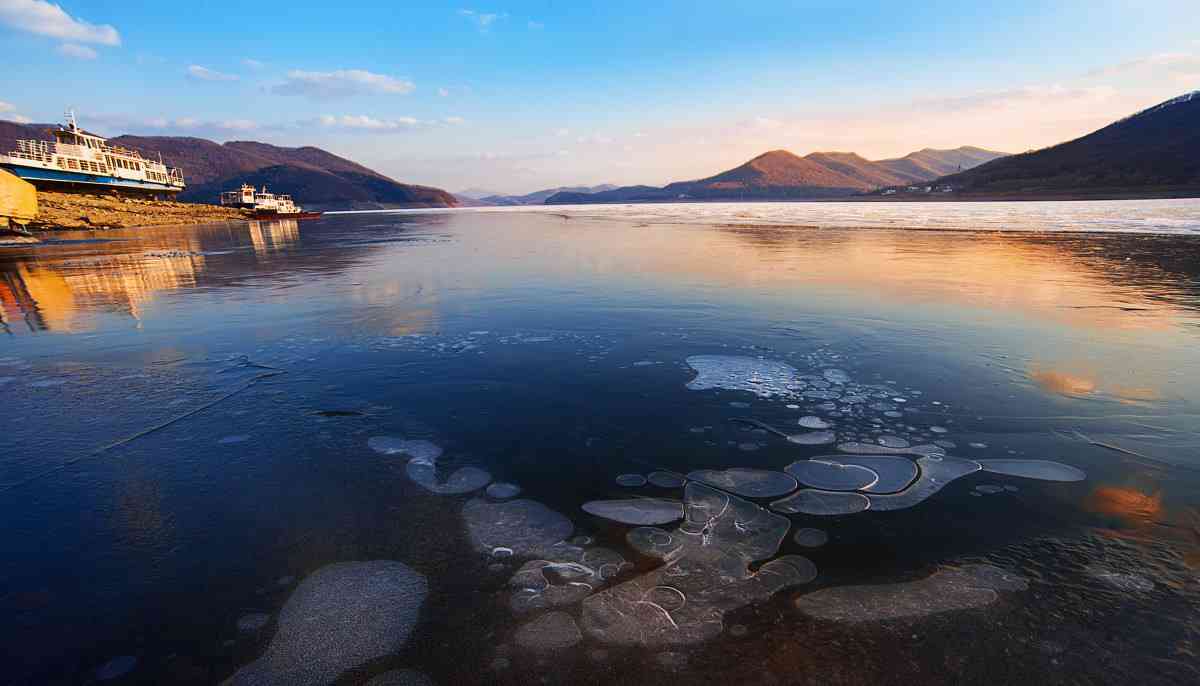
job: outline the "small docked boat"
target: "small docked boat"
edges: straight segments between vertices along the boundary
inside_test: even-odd
[[[220,197],[220,205],[252,210],[254,219],[309,219],[321,217],[322,212],[304,211],[302,207],[296,205],[290,195],[270,193],[265,186],[260,191],[250,184],[243,184],[239,190],[223,192]]]
[[[156,162],[142,157],[138,151],[108,144],[107,139],[79,128],[73,112],[67,112],[65,125],[47,132],[54,136],[55,141],[37,140],[16,140],[17,149],[6,155],[0,154],[0,167],[38,187],[107,187],[119,190],[143,191],[157,193],[177,193],[185,188],[182,172],[177,168],[169,168],[160,160]]]

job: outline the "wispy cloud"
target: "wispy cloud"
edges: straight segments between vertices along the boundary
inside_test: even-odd
[[[15,105],[2,101],[0,101],[0,113],[6,113],[15,111],[16,109]]]
[[[241,62],[245,66],[251,69],[257,70],[261,69],[266,65],[261,61],[249,58],[243,58]]]
[[[57,50],[59,54],[64,56],[78,59],[93,60],[98,57],[97,51],[87,46],[71,43],[66,43],[59,46]]]
[[[531,30],[541,30],[545,28],[544,23],[532,20],[527,21],[527,27]]]
[[[387,119],[375,118],[364,115],[324,115],[319,117],[316,123],[325,128],[355,131],[396,132],[431,128],[441,126],[456,126],[465,123],[464,118],[451,116],[440,119],[424,120],[412,117],[403,117]]]
[[[71,16],[58,5],[42,0],[0,0],[0,22],[22,31],[78,43],[91,43],[112,46],[121,45],[121,38],[116,28],[110,25],[97,25]]]
[[[351,69],[326,72],[319,72],[295,70],[288,72],[286,81],[271,88],[273,92],[280,95],[297,96],[304,96],[316,99],[365,95],[392,94],[408,94],[416,88],[410,80],[370,72],[363,70]]]
[[[89,124],[110,133],[149,133],[187,135],[211,135],[220,137],[227,134],[260,130],[266,128],[254,120],[244,119],[228,119],[208,120],[186,116],[173,118],[163,117],[144,117],[135,115],[115,113],[86,114],[86,119]]]
[[[0,101],[0,118],[10,121],[23,124],[32,122],[30,119],[21,115],[16,112],[16,106],[10,103]]]
[[[505,18],[508,15],[501,13],[487,12],[483,12],[471,9],[458,9],[457,14],[467,19],[476,25],[481,32],[487,32],[497,20]]]
[[[1200,54],[1185,52],[1168,52],[1149,55],[1136,59],[1116,64],[1105,66],[1088,73],[1087,77],[1106,77],[1120,75],[1138,71],[1162,71],[1183,74],[1200,74]]]
[[[219,82],[236,81],[240,78],[236,75],[223,73],[198,65],[192,65],[187,68],[186,72],[189,77],[197,80]]]

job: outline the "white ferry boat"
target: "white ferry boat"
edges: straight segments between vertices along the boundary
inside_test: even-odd
[[[223,192],[220,196],[220,203],[225,206],[229,206],[253,210],[255,219],[298,219],[315,218],[321,216],[322,212],[305,212],[302,207],[296,205],[290,195],[270,193],[265,186],[259,192],[254,186],[243,183],[239,190]]]
[[[67,112],[67,123],[50,132],[56,137],[53,142],[41,140],[17,140],[17,150],[5,155],[0,154],[0,167],[37,186],[78,184],[155,192],[177,193],[185,187],[181,169],[167,167],[160,161],[148,160],[135,150],[109,145],[104,137],[79,129],[73,112]]]

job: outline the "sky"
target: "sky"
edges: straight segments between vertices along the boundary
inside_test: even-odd
[[[1010,0],[990,8],[957,2],[631,2],[579,3],[488,0],[488,4],[341,0],[146,2],[142,0],[0,0],[0,37],[6,69],[0,75],[0,119],[54,123],[71,107],[84,127],[106,134],[183,135],[322,147],[403,181],[458,191],[473,188],[513,194],[563,185],[652,184],[709,176],[771,149],[855,151],[871,159],[901,156],[917,149],[972,145],[1014,153],[1072,139],[1167,98],[1200,88],[1200,2]]]

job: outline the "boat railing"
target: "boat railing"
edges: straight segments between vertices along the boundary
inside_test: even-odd
[[[52,155],[49,149],[49,145],[47,141],[35,140],[16,140],[17,149],[11,156],[13,157],[46,163],[52,163]]]

